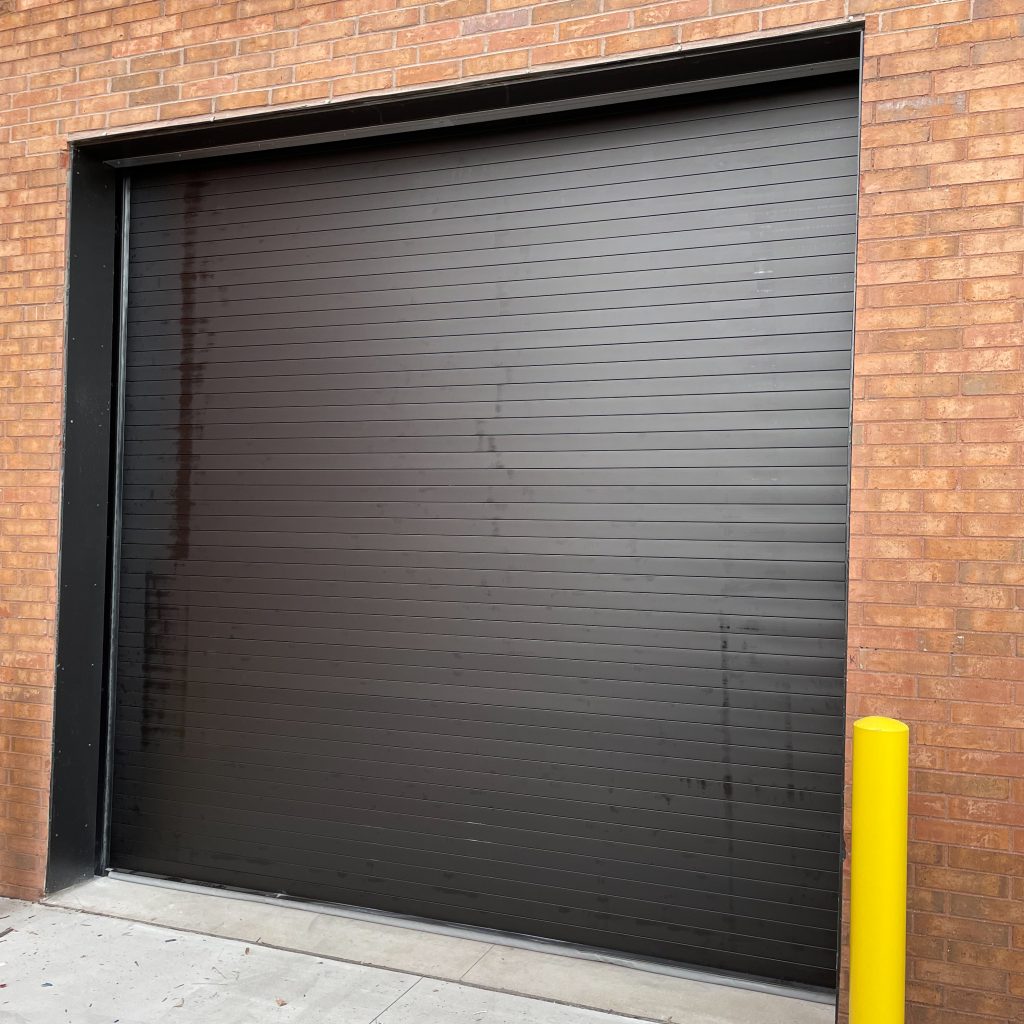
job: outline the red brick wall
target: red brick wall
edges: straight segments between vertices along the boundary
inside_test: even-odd
[[[631,0],[487,0],[306,2],[302,0],[0,0],[0,706],[0,892],[34,899],[43,887],[52,695],[61,401],[67,137],[408,88],[674,49],[855,19],[866,24],[852,524],[849,712],[893,714],[911,723],[913,740],[909,1020],[921,1024],[1024,1020],[1024,467],[1024,337],[1024,0],[963,0],[918,5],[898,0],[673,0],[664,4]]]

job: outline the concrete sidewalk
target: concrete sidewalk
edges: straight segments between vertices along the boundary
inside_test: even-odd
[[[288,1024],[654,1024],[832,1024],[833,1007],[771,994],[745,991],[569,957],[292,907],[103,879],[55,897],[60,906],[0,901],[0,1021],[10,1024]]]

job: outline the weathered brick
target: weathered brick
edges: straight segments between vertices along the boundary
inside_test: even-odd
[[[531,51],[521,50],[519,51],[509,51],[472,58],[467,58],[463,63],[464,73],[470,76],[493,74],[499,74],[525,68],[530,64]],[[543,47],[531,52],[544,54],[545,62],[557,61],[564,59],[557,53],[552,54],[548,51],[555,51],[559,47]]]
[[[947,2],[934,3],[923,8],[915,6],[901,10],[897,9],[882,16],[884,29],[897,31],[915,28],[925,25],[962,22],[970,18],[970,5],[968,0],[947,0]]]
[[[738,36],[756,32],[760,24],[760,14],[755,12],[746,13],[684,22],[681,26],[681,38],[684,43],[697,43],[702,41],[719,39],[730,36]]]
[[[395,79],[398,86],[406,86],[450,81],[459,77],[461,70],[461,64],[456,60],[434,64],[401,68],[396,73]]]
[[[949,184],[1006,180],[1017,181],[1024,175],[1024,159],[1016,157],[978,160],[965,160],[954,163],[940,164],[931,168],[930,179],[932,183],[940,186]]]
[[[530,11],[524,8],[503,11],[467,18],[462,23],[462,35],[468,35],[479,34],[525,26],[530,23]],[[537,8],[533,14],[536,21]]]
[[[459,18],[464,18],[476,15],[484,15],[487,11],[487,0],[443,0],[443,2],[425,5],[425,21],[442,21]]]
[[[631,19],[629,12],[622,11],[591,18],[584,18],[563,23],[559,27],[559,38],[565,40],[583,39],[590,37],[599,37],[622,32],[630,27]]]
[[[639,27],[645,27],[663,24],[675,24],[711,15],[708,0],[672,0],[672,2],[639,7],[634,14],[634,23]]]
[[[761,26],[766,30],[774,30],[819,22],[826,22],[844,18],[846,11],[846,0],[812,0],[805,3],[789,3],[781,6],[769,8],[763,12]]]
[[[678,30],[673,27],[660,27],[641,31],[620,34],[606,38],[604,49],[607,54],[617,54],[662,48],[673,44],[678,37]]]
[[[600,13],[602,6],[601,0],[557,0],[551,3],[541,3],[533,7],[531,11],[531,20],[535,24],[562,22],[593,15]]]

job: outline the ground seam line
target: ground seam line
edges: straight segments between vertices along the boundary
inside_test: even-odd
[[[413,983],[390,1003],[370,1020],[367,1024],[379,1024],[382,1017],[386,1013],[407,995],[425,979],[422,977],[417,977]]]
[[[477,959],[466,970],[459,978],[460,982],[464,980],[472,971],[495,947],[493,944],[487,946]]]

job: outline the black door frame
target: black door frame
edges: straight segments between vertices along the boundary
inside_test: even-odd
[[[665,95],[707,91],[861,69],[862,23],[852,23],[820,30],[729,45],[325,105],[74,141],[70,146],[64,413],[53,754],[46,891],[56,891],[107,871],[106,802],[110,772],[110,655],[116,634],[115,595],[117,544],[120,368],[128,181],[133,167],[258,152],[546,114]]]

